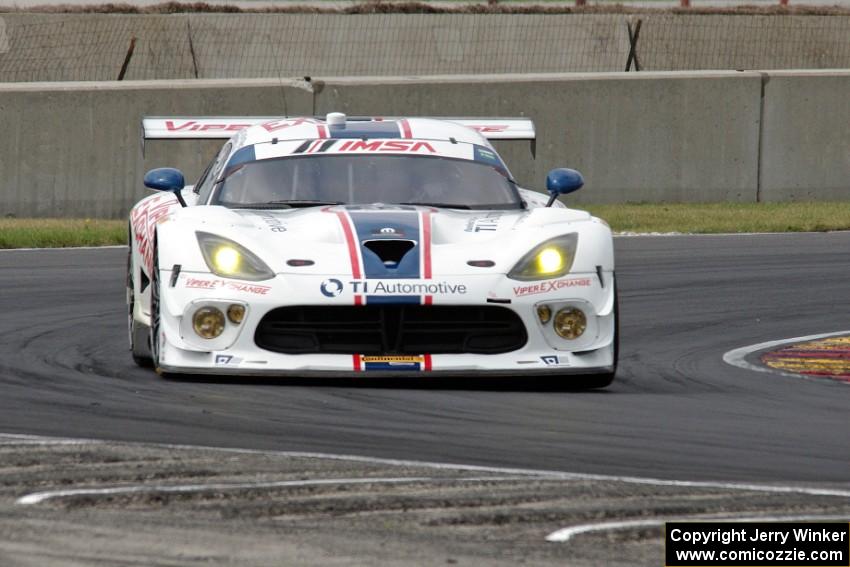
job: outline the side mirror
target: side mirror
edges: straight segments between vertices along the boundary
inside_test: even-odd
[[[583,176],[578,171],[567,168],[557,168],[550,171],[546,179],[546,190],[551,194],[547,207],[552,205],[558,196],[570,193],[579,190],[584,184]]]
[[[185,180],[181,171],[173,168],[156,168],[147,172],[143,178],[143,182],[146,187],[156,190],[173,192],[180,203],[183,207],[187,206],[180,192],[185,186]]]

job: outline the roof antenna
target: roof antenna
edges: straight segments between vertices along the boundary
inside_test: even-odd
[[[334,126],[345,125],[346,121],[346,116],[344,113],[336,112],[331,112],[326,115],[326,124]]]

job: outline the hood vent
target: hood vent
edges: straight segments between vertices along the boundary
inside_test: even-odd
[[[362,244],[371,251],[375,253],[387,268],[396,268],[404,256],[415,247],[416,243],[412,240],[390,239],[365,240]]]

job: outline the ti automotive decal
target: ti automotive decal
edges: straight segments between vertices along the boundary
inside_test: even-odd
[[[351,280],[344,282],[336,278],[329,278],[321,283],[320,290],[323,295],[330,298],[339,296],[346,289],[355,294],[364,294],[386,296],[416,296],[428,294],[433,295],[465,295],[468,291],[467,285],[463,284],[440,281],[422,281],[416,282],[372,280]]]

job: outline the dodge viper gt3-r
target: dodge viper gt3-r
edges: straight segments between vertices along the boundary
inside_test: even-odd
[[[499,139],[535,140],[534,124],[528,119],[353,118],[336,112],[323,117],[145,118],[142,124],[144,139],[226,138],[226,142],[194,185],[188,187],[180,170],[159,167],[145,174],[144,185],[159,191],[139,201],[130,212],[127,293],[130,345],[134,361],[163,373],[293,376],[400,376],[418,372],[434,376],[562,376],[566,386],[605,387],[614,379],[618,353],[617,295],[611,230],[606,223],[587,213],[565,207],[556,197],[582,187],[581,174],[565,167],[550,171],[546,183],[550,196],[519,187],[489,140]]]

